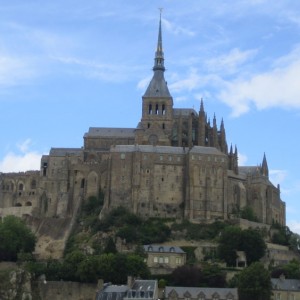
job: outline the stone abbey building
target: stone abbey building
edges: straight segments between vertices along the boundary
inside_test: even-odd
[[[202,101],[198,112],[193,109],[179,109],[173,107],[173,100],[164,77],[164,55],[162,45],[161,20],[159,26],[157,48],[155,54],[153,76],[142,98],[142,112],[141,119],[136,128],[90,128],[84,136],[84,144],[82,148],[51,148],[49,155],[42,156],[40,170],[21,173],[0,174],[0,214],[29,215],[40,218],[71,218],[76,214],[80,204],[90,196],[97,196],[101,192],[105,195],[102,215],[117,206],[125,206],[131,211],[143,217],[184,218],[194,222],[208,222],[220,219],[229,219],[246,206],[250,206],[261,223],[268,224],[275,222],[285,225],[285,204],[280,197],[280,189],[269,181],[267,160],[263,154],[261,166],[238,167],[237,148],[228,148],[223,120],[218,128],[215,115],[212,124],[208,120]]]

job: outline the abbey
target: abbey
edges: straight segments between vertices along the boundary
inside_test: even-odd
[[[51,148],[49,155],[42,156],[40,170],[22,173],[0,174],[0,212],[2,216],[9,214],[21,215],[25,214],[40,218],[54,217],[59,218],[70,218],[75,215],[82,202],[86,201],[89,196],[98,196],[100,192],[104,194],[104,204],[101,215],[105,214],[115,207],[124,206],[133,212],[146,218],[151,217],[187,219],[193,222],[209,222],[220,219],[224,220],[235,217],[239,211],[246,207],[251,207],[261,223],[268,224],[275,222],[285,225],[285,204],[280,197],[280,189],[270,182],[266,157],[262,155],[262,163],[258,166],[239,167],[237,149],[227,145],[225,127],[222,119],[219,129],[214,115],[212,124],[208,121],[202,100],[199,110],[174,108],[173,100],[164,76],[165,69],[161,25],[161,20],[159,26],[157,47],[154,61],[153,76],[142,98],[142,112],[141,119],[136,128],[90,128],[84,136],[84,144],[82,148]]]

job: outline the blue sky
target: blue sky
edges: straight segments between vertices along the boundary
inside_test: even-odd
[[[82,147],[83,136],[89,127],[135,127],[141,118],[141,98],[151,78],[158,30],[159,7],[163,7],[162,24],[166,71],[165,76],[176,107],[199,109],[200,99],[203,98],[206,111],[211,120],[215,112],[218,124],[224,119],[228,143],[238,147],[240,165],[260,165],[265,152],[270,172],[270,178],[274,185],[280,184],[282,199],[286,202],[287,224],[292,231],[300,233],[300,164],[299,159],[300,81],[300,2],[285,0],[230,0],[226,1],[212,0],[166,0],[156,1],[116,0],[112,1],[100,0],[48,0],[0,0],[0,103],[1,107],[0,130],[0,172],[38,169],[41,155],[49,152],[51,147]]]

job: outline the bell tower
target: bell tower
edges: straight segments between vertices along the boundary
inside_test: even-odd
[[[166,145],[171,145],[171,137],[173,121],[173,99],[168,89],[167,83],[164,77],[165,68],[164,65],[164,54],[162,44],[161,15],[161,12],[160,15],[158,37],[157,46],[155,54],[153,70],[154,74],[145,93],[142,98],[142,117],[139,129],[143,130],[143,135],[138,135],[138,143],[141,144]]]

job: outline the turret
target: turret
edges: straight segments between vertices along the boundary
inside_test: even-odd
[[[264,153],[261,169],[261,174],[266,177],[269,178],[269,173],[268,166],[265,153]]]

